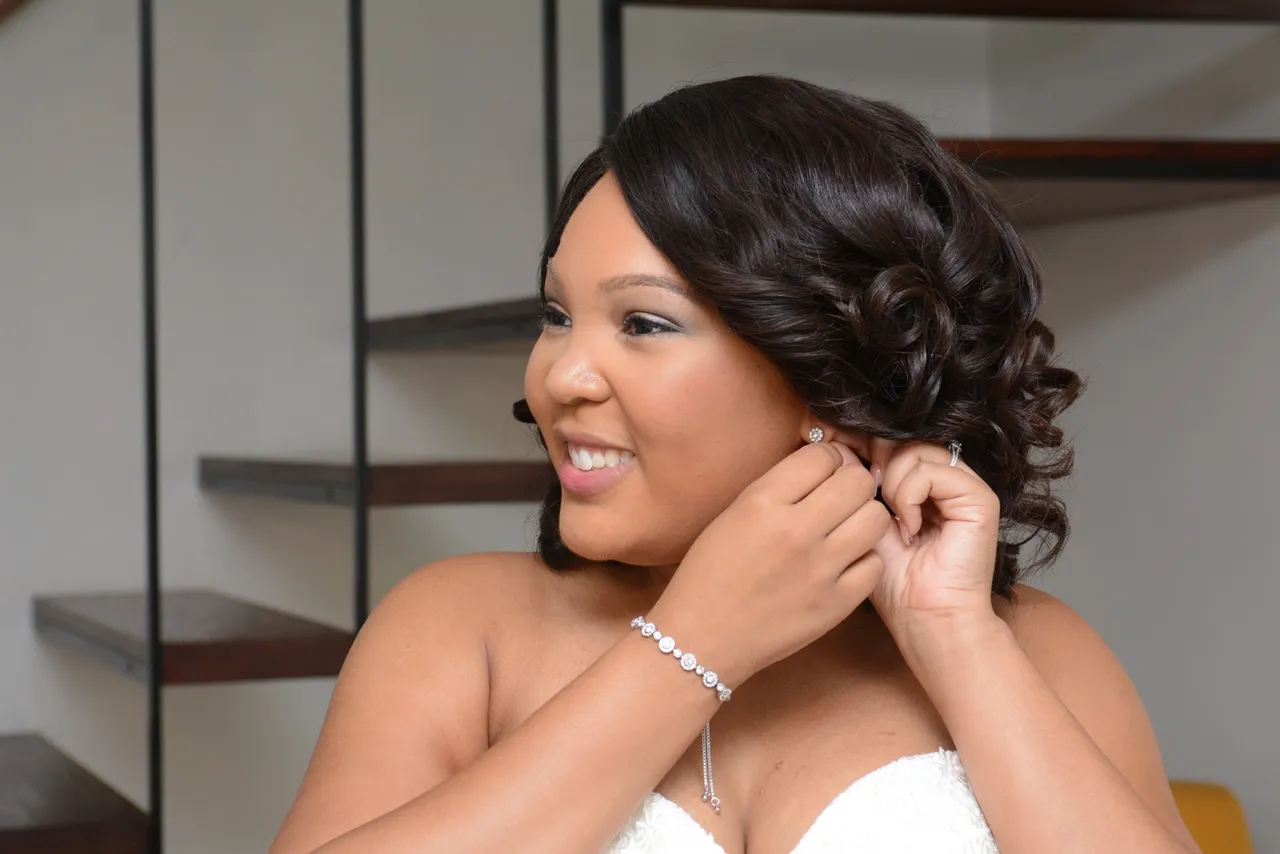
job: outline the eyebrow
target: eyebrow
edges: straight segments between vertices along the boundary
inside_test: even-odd
[[[638,287],[650,287],[662,289],[689,299],[690,294],[686,285],[678,280],[658,274],[642,273],[624,273],[605,278],[600,283],[601,290],[607,293]],[[548,278],[559,285],[560,281],[553,267],[549,262],[547,269]]]

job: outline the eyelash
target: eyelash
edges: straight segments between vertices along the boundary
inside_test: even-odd
[[[568,319],[564,313],[547,303],[543,303],[541,307],[539,322],[541,329],[546,329],[555,326],[562,326],[567,324],[557,322],[557,320],[567,321]]]
[[[642,313],[630,313],[624,318],[622,326],[624,332],[630,327],[633,331],[638,324],[649,328],[650,332],[626,332],[631,337],[645,337],[649,335],[679,331],[677,327],[669,321],[650,315]],[[542,329],[555,328],[567,328],[569,319],[565,313],[548,303],[543,303],[540,319],[540,325]]]
[[[626,333],[634,337],[642,337],[646,335],[651,335],[679,331],[671,323],[650,315],[638,313],[632,313],[625,317],[622,326],[625,332],[629,327],[634,331],[638,325],[644,325],[650,328],[651,332],[645,333],[633,331]]]

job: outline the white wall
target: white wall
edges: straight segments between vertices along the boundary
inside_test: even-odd
[[[1064,558],[1040,583],[1079,609],[1115,648],[1148,705],[1171,775],[1214,779],[1231,785],[1242,797],[1259,851],[1280,851],[1280,744],[1275,725],[1280,707],[1280,631],[1273,615],[1280,596],[1274,529],[1280,461],[1274,450],[1274,425],[1280,416],[1280,200],[1280,193],[1263,199],[1063,227],[1032,235],[1047,272],[1046,316],[1071,364],[1090,377],[1091,387],[1064,421],[1077,440],[1077,473],[1065,492],[1075,530]],[[1107,24],[993,24],[991,46],[992,131],[1008,135],[1280,138],[1280,27]]]
[[[33,593],[107,589],[140,581],[145,570],[140,312],[140,218],[134,30],[127,0],[71,3],[30,3],[0,30],[0,286],[0,632],[0,732],[40,726],[130,791],[144,792],[145,695],[140,690],[72,656],[49,654],[36,643],[29,625]]]
[[[349,625],[350,518],[339,510],[203,496],[194,487],[194,458],[203,451],[346,456],[350,439],[345,25],[341,0],[169,0],[156,6],[164,572],[169,586],[207,585],[338,624]],[[32,593],[137,588],[143,576],[136,57],[133,0],[32,0],[0,32],[0,305],[0,556],[0,732],[38,726],[137,801],[146,796],[142,687],[32,640],[27,614]],[[367,42],[370,313],[376,315],[531,293],[543,221],[538,3],[368,0]],[[790,73],[899,101],[948,134],[981,133],[1024,111],[1015,88],[989,84],[1020,42],[998,40],[990,57],[986,22],[645,10],[628,10],[628,101],[656,98],[673,83],[759,70]],[[310,752],[332,681],[167,689],[168,849],[192,853],[262,851],[278,824]],[[1149,553],[1118,567],[1108,595],[1125,583],[1145,608],[1165,604],[1184,616],[1179,625],[1144,618],[1140,637],[1086,582],[1107,534],[1087,497],[1115,490],[1104,478],[1119,450],[1084,430],[1076,538],[1060,576],[1136,671],[1180,771],[1208,771],[1241,787],[1256,812],[1275,776],[1222,748],[1213,732],[1178,705],[1182,685],[1202,686],[1161,656],[1207,634],[1215,655],[1242,663],[1267,629],[1247,592],[1223,601],[1235,633],[1218,635],[1194,583],[1152,589],[1135,581],[1153,565]],[[370,368],[372,448],[378,457],[530,456],[533,442],[507,416],[520,387],[521,358],[506,356],[378,358]],[[527,546],[529,505],[376,511],[373,519],[376,594],[417,565],[451,552]],[[562,149],[566,169],[593,144],[600,123],[596,2],[562,0]],[[1091,360],[1109,352],[1074,424],[1111,415],[1097,408],[1127,357],[1113,322],[1069,310],[1053,303]],[[1261,430],[1237,414],[1231,420],[1232,454],[1206,459],[1196,486],[1238,496],[1240,479],[1260,490]],[[1242,304],[1264,295],[1265,228],[1251,244],[1209,242],[1214,270],[1238,269]],[[1262,584],[1258,535],[1245,507],[1231,515],[1203,499],[1194,506],[1232,533],[1212,541],[1240,562],[1251,554]],[[1098,257],[1073,234],[1115,240],[1103,227],[1043,235],[1056,282]],[[1172,301],[1181,267],[1165,263],[1142,293],[1166,313],[1191,308]],[[1240,378],[1218,393],[1239,411],[1257,412],[1266,371],[1259,359],[1251,388]],[[1231,732],[1258,732],[1271,714],[1253,695],[1219,722]],[[1257,312],[1217,315],[1229,338],[1246,321],[1271,329]],[[1122,233],[1135,240],[1144,227],[1154,248],[1169,242],[1160,219]],[[1152,259],[1137,252],[1127,262],[1126,283]],[[1238,342],[1262,356],[1264,335]],[[1202,579],[1204,568],[1183,565],[1179,575]],[[1131,418],[1151,418],[1149,402]]]
[[[1280,86],[1276,85],[1280,53],[1280,26],[1251,24],[1191,24],[1179,23],[1005,22],[992,24],[990,58],[992,131],[997,133],[1120,137],[1273,138],[1280,134]]]

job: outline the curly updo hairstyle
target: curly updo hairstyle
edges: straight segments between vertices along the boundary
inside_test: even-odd
[[[541,258],[540,283],[570,215],[599,178],[612,172],[640,228],[730,330],[770,358],[814,414],[827,423],[895,441],[963,442],[964,459],[1000,497],[1002,534],[992,592],[1007,599],[1023,574],[1054,562],[1070,530],[1063,502],[1052,495],[1051,482],[1071,473],[1075,455],[1054,421],[1085,389],[1082,377],[1053,363],[1054,335],[1036,316],[1042,297],[1039,267],[984,182],[973,170],[942,147],[923,123],[892,105],[793,79],[756,75],[687,86],[630,113],[568,179]],[[561,570],[583,563],[559,537],[560,486],[553,485],[540,508],[539,554],[548,566]],[[1021,566],[1019,548],[1040,536],[1037,560]],[[533,423],[525,401],[514,406],[517,419]]]

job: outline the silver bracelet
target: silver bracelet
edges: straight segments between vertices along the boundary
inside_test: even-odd
[[[633,619],[631,625],[633,630],[638,628],[643,636],[652,638],[657,641],[659,650],[678,659],[682,668],[686,671],[691,671],[700,677],[704,686],[716,691],[720,701],[724,702],[730,700],[732,689],[720,682],[716,673],[699,664],[693,653],[687,653],[677,647],[674,638],[662,634],[652,622],[648,622],[644,615]],[[711,759],[710,720],[704,725],[701,736],[704,789],[702,800],[708,803],[717,815],[721,813],[721,802],[716,793]]]
[[[675,640],[671,636],[662,634],[652,622],[648,622],[644,616],[637,616],[631,623],[632,629],[639,629],[643,636],[652,638],[658,642],[658,648],[662,653],[671,655],[679,661],[681,667],[686,671],[691,671],[700,677],[704,686],[717,692],[718,699],[723,703],[731,698],[732,690],[720,681],[717,674],[697,662],[696,656],[677,648]]]

